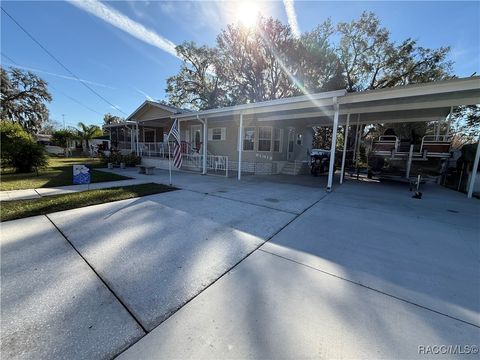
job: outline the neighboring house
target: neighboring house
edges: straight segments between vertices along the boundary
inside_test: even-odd
[[[235,172],[240,180],[241,173],[262,174],[297,174],[305,169],[312,145],[313,127],[323,126],[332,127],[334,135],[340,125],[344,130],[366,124],[415,122],[420,121],[433,121],[449,123],[449,115],[453,106],[477,104],[480,97],[480,77],[470,77],[354,93],[348,93],[342,90],[194,112],[188,111],[147,100],[129,116],[124,123],[109,126],[112,147],[124,152],[134,152],[142,156],[142,163],[168,169],[168,145],[166,138],[174,120],[178,119],[182,144],[183,168],[207,172],[214,171]],[[327,187],[331,188],[334,168],[332,160]],[[332,140],[331,156],[335,157],[336,136]],[[408,161],[413,161],[421,155],[416,153],[411,154]],[[349,144],[342,144],[345,150]],[[353,146],[357,150],[357,140]],[[345,155],[341,162],[343,168]]]

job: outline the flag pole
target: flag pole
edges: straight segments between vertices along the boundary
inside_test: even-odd
[[[167,142],[168,140],[168,144],[169,160],[169,184],[171,187],[172,183],[172,177],[171,162],[171,158],[170,143],[168,138]]]

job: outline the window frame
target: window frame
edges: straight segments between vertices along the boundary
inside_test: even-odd
[[[212,128],[212,141],[221,141],[222,139],[222,128]],[[215,133],[215,131],[218,131],[218,134]],[[220,138],[215,138],[217,136]]]
[[[272,137],[272,152],[281,153],[283,152],[283,129],[281,128],[275,127],[273,128]],[[278,140],[275,136],[275,131],[278,130]],[[275,150],[275,143],[278,142],[278,150]]]
[[[225,141],[226,139],[226,132],[227,128],[225,127],[211,127],[213,128],[208,128],[208,141],[212,141],[216,142],[221,141]],[[219,138],[215,139],[214,137],[215,135],[220,136]],[[215,132],[215,130],[220,132],[218,133],[220,134],[214,134]]]
[[[256,150],[256,149],[257,130],[255,126],[247,126],[243,128],[243,132],[242,147],[242,151],[248,152],[252,152]],[[245,149],[245,143],[246,137],[245,139],[246,133],[246,129],[253,129],[253,140],[251,141],[252,145],[252,149]]]
[[[273,142],[273,127],[271,126],[258,126],[257,129],[258,129],[257,134],[258,132],[257,141],[257,152],[264,152],[264,153],[268,152],[272,152]],[[260,132],[262,128],[269,129],[270,129],[270,137],[269,139],[265,138],[260,138]],[[263,141],[270,141],[270,143],[269,150],[260,150],[260,143],[261,139]]]

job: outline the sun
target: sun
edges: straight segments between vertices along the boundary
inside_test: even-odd
[[[255,25],[259,12],[259,8],[254,1],[240,1],[238,4],[235,15],[239,23],[246,27],[252,27]]]

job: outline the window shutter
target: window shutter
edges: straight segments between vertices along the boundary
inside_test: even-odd
[[[221,139],[223,142],[226,138],[226,128],[221,128]]]
[[[209,128],[208,131],[208,139],[209,141],[213,140],[213,128]]]

